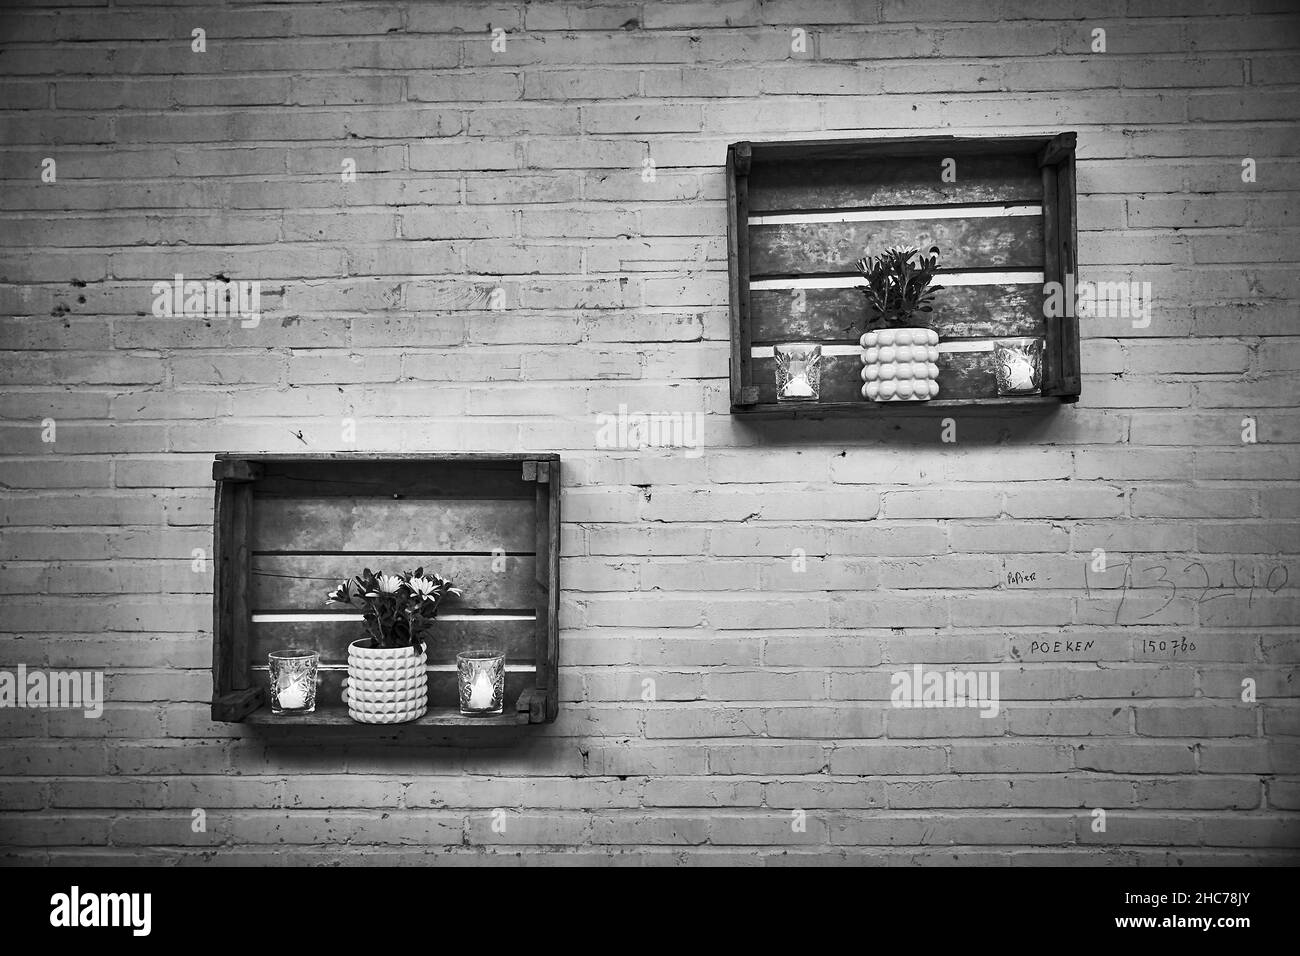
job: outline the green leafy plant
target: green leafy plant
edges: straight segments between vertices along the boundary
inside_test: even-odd
[[[376,573],[365,567],[362,573],[342,583],[328,594],[327,606],[355,608],[362,611],[366,630],[376,648],[413,647],[417,653],[424,648],[424,634],[436,617],[444,601],[451,597],[459,598],[463,592],[438,574],[426,575],[422,567],[399,574]]]
[[[937,274],[939,247],[933,246],[924,254],[914,248],[893,247],[875,256],[869,255],[857,261],[857,267],[868,283],[862,289],[869,308],[868,328],[913,326],[927,327],[928,318],[917,319],[917,313],[931,313],[934,296],[945,287],[931,284]]]

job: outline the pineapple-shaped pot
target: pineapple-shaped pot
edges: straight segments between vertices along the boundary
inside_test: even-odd
[[[863,397],[875,401],[919,401],[933,399],[938,393],[938,333],[927,328],[887,328],[865,333],[861,338],[863,368],[861,373],[864,384],[861,389]]]
[[[427,680],[425,651],[409,647],[374,648],[368,638],[351,643],[348,655],[348,675],[341,694],[352,719],[362,723],[387,724],[407,722],[423,717],[427,709]]]

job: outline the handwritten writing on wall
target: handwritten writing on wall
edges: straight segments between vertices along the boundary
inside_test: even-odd
[[[1221,566],[1214,575],[1202,561],[1177,559],[1173,561],[1153,563],[1138,567],[1132,562],[1114,567],[1123,570],[1123,578],[1112,624],[1135,624],[1156,616],[1173,602],[1181,592],[1195,594],[1194,604],[1198,607],[1223,598],[1246,592],[1249,607],[1260,589],[1274,595],[1285,587],[1289,580],[1289,569],[1285,563],[1245,564],[1237,559],[1231,559],[1230,576]],[[1162,605],[1144,614],[1124,614],[1130,591],[1134,589],[1163,591],[1167,598]],[[1083,562],[1085,589],[1089,598],[1094,597],[1088,562]]]

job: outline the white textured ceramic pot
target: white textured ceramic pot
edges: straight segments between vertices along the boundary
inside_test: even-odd
[[[412,647],[386,648],[371,647],[369,638],[351,643],[349,647],[347,680],[341,694],[352,719],[362,723],[390,724],[417,720],[427,711],[427,688],[426,657],[423,650],[416,652]]]
[[[913,401],[928,400],[938,395],[938,334],[932,330],[920,328],[897,328],[868,332],[861,337],[863,370],[861,374],[864,384],[861,391],[864,398],[875,401]]]

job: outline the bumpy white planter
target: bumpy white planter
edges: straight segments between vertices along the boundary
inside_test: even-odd
[[[938,334],[932,330],[919,328],[900,328],[867,332],[861,337],[864,386],[861,391],[864,398],[876,401],[917,401],[930,399],[938,395]]]
[[[423,649],[417,654],[412,647],[392,648],[370,648],[368,638],[349,645],[347,681],[342,694],[352,719],[364,723],[386,724],[407,722],[423,716],[428,708],[426,658]]]

